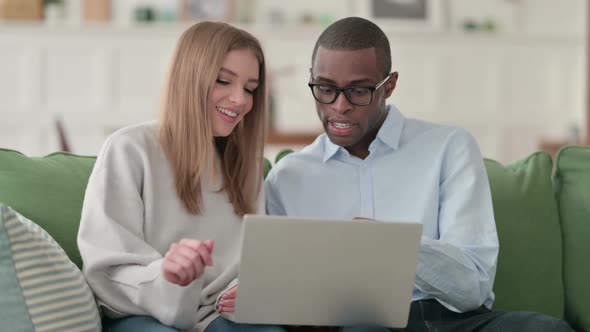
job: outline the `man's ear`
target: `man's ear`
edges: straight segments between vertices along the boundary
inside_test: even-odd
[[[391,75],[391,76],[387,82],[385,84],[385,98],[389,98],[394,90],[395,90],[398,77],[398,72],[393,72]]]

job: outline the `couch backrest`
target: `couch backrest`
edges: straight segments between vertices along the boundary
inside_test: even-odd
[[[62,247],[71,259],[80,268],[82,263],[76,242],[82,204],[85,190],[88,179],[95,161],[94,157],[79,156],[63,153],[56,153],[43,157],[28,157],[16,151],[0,149],[0,201],[11,207],[46,230]]]
[[[5,149],[0,149],[0,201],[11,207],[46,230],[63,248],[74,263],[81,268],[82,262],[77,245],[77,235],[85,189],[96,158],[91,156],[82,156],[66,153],[54,153],[44,157],[28,157],[16,151]],[[264,159],[264,171],[265,177],[271,167],[270,160]]]
[[[564,269],[565,291],[565,316],[575,329],[581,331],[590,331],[590,148],[578,147],[566,147],[558,153],[556,164],[555,183],[560,214],[561,225],[564,241]]]
[[[540,152],[531,155],[527,158],[504,166],[494,160],[484,160],[490,182],[496,223],[500,246],[497,271],[494,288],[496,296],[493,310],[524,310],[535,311],[562,318],[564,310],[564,291],[562,273],[562,240],[558,212],[551,181],[552,161],[548,154]]]
[[[526,159],[505,166],[491,160],[485,160],[491,186],[496,220],[501,248],[495,286],[496,300],[494,308],[498,310],[533,310],[562,318],[564,309],[564,292],[562,276],[562,244],[557,207],[553,194],[551,180],[551,158],[545,153],[536,153]],[[58,153],[43,157],[31,158],[14,151],[0,149],[0,200],[41,226],[59,242],[72,260],[80,267],[81,261],[77,248],[76,240],[84,192],[95,158]],[[265,172],[270,168],[270,163],[265,160]],[[568,197],[567,190],[565,194],[564,199]]]

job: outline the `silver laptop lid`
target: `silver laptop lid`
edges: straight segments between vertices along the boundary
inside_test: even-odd
[[[406,327],[412,295],[422,228],[422,224],[360,220],[333,220],[256,215],[246,215],[244,219],[244,233],[238,291],[236,302],[236,321],[243,323],[293,325],[342,326],[367,323],[390,327]]]

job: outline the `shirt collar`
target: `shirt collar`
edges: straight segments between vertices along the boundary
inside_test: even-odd
[[[403,131],[405,120],[404,116],[399,111],[394,105],[388,105],[387,108],[388,115],[377,134],[377,138],[391,148],[397,150],[399,146],[401,135]]]
[[[327,135],[327,134],[323,133],[324,139],[324,153],[322,161],[325,163],[326,162],[330,159],[338,152],[341,147],[333,143],[332,142]]]
[[[388,105],[386,109],[387,116],[384,122],[378,132],[376,139],[382,142],[386,145],[395,150],[399,148],[399,143],[404,126],[405,118],[394,105]],[[324,135],[324,149],[323,162],[325,163],[337,154],[341,150],[345,149],[333,143],[325,133]]]

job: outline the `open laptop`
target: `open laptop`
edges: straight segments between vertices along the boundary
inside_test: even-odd
[[[335,326],[347,326],[359,324],[375,324],[386,327],[406,327],[415,277],[422,225],[415,223],[385,222],[365,220],[332,220],[258,215],[245,215],[243,224],[245,228],[242,246],[239,286],[236,301],[235,320],[240,323],[294,325]]]

